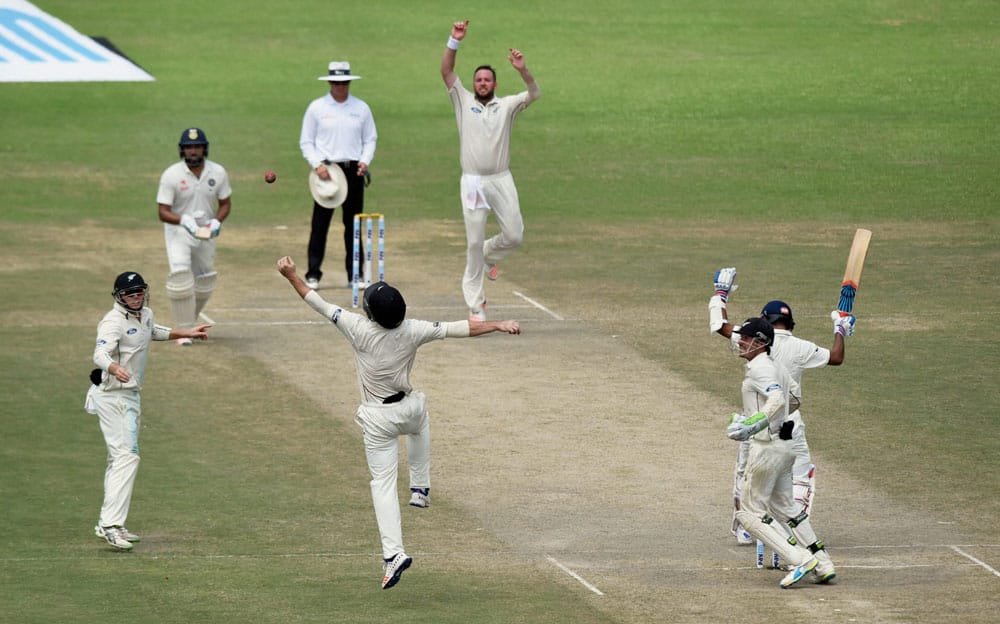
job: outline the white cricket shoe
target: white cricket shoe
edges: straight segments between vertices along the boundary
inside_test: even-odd
[[[801,580],[818,565],[818,559],[814,556],[804,563],[791,569],[791,571],[781,580],[780,585],[783,588],[788,588]]]
[[[177,345],[184,347],[192,346],[193,342],[192,338],[180,338],[176,340]]]
[[[119,529],[123,538],[129,542],[133,543],[137,543],[141,541],[140,536],[129,531],[125,526],[121,526]],[[101,526],[99,524],[94,527],[96,537],[105,538],[104,532]]]
[[[412,558],[405,554],[403,551],[393,556],[391,559],[384,561],[385,570],[382,582],[382,589],[388,589],[397,584],[400,579],[402,572],[409,568],[412,562]]]
[[[824,549],[820,549],[815,553],[818,563],[813,572],[816,583],[827,584],[831,582],[836,576],[836,571],[831,559]]]
[[[310,289],[317,290],[319,287],[319,280],[315,278],[306,278],[305,283]]]
[[[131,551],[134,545],[125,538],[121,531],[121,527],[96,527],[102,531],[102,537],[113,547],[119,550],[126,551]]]
[[[412,493],[409,505],[420,508],[425,508],[429,507],[429,488],[411,488],[411,493]]]

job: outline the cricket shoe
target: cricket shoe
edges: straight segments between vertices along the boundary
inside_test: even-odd
[[[188,338],[180,338],[176,340],[177,345],[184,347],[192,346],[193,342],[192,338]]]
[[[824,549],[820,549],[815,553],[818,563],[813,572],[815,582],[821,584],[829,584],[836,576],[836,572],[831,559]]]
[[[425,508],[429,507],[429,488],[411,488],[411,493],[412,493],[409,505],[420,508]]]
[[[319,280],[315,278],[308,278],[304,281],[308,288],[315,290],[319,289]]]
[[[100,530],[102,534],[101,536],[106,540],[109,545],[119,550],[126,551],[131,551],[133,548],[133,544],[125,538],[120,527],[99,527],[95,527]]]
[[[801,580],[818,565],[818,560],[814,555],[806,562],[795,567],[781,580],[780,585],[783,588],[788,588],[795,584]]]
[[[482,322],[486,320],[486,308],[487,304],[485,300],[478,311],[471,311],[469,318],[470,321],[477,321]]]
[[[124,525],[119,528],[121,534],[128,542],[137,543],[141,541],[140,536],[131,532]],[[104,532],[99,524],[95,526],[95,534],[97,537],[104,538]]]
[[[385,570],[382,582],[382,589],[389,589],[399,582],[402,572],[409,568],[412,562],[412,558],[407,555],[402,551],[391,558],[384,561]]]
[[[487,269],[486,274],[487,278],[491,281],[496,281],[499,276],[498,266],[494,263],[495,264],[487,264],[486,267]]]

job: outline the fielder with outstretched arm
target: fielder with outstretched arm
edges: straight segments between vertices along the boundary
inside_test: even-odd
[[[365,289],[363,300],[364,316],[327,302],[300,278],[292,259],[286,255],[278,261],[277,268],[307,304],[335,325],[354,350],[361,400],[354,419],[362,429],[368,467],[372,478],[370,484],[373,502],[382,545],[384,571],[381,588],[387,589],[395,585],[412,561],[403,548],[400,507],[397,495],[398,437],[406,435],[412,507],[424,508],[429,507],[430,471],[430,443],[429,420],[424,393],[412,389],[409,378],[418,348],[434,340],[479,336],[494,332],[520,334],[517,320],[434,322],[405,318],[406,304],[400,292],[385,282],[377,282]]]

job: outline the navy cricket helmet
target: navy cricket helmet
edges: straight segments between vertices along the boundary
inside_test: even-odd
[[[761,311],[761,316],[766,319],[772,324],[779,322],[783,323],[788,331],[792,331],[795,325],[791,308],[787,303],[779,300],[773,300],[764,305]]]
[[[179,154],[183,158],[183,150],[185,146],[202,145],[205,147],[205,156],[208,157],[209,143],[205,134],[200,128],[193,127],[183,130],[178,144]]]

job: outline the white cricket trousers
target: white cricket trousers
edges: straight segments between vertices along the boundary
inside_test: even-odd
[[[216,252],[216,239],[205,240],[197,239],[186,231],[183,227],[165,223],[164,230],[164,236],[170,273],[186,270],[191,270],[194,276],[204,275],[213,272]]]
[[[364,444],[368,466],[372,478],[370,484],[374,508],[381,539],[383,558],[387,559],[404,550],[402,536],[400,505],[397,492],[397,477],[399,457],[399,437],[405,435],[411,488],[430,488],[430,443],[429,420],[426,407],[426,398],[423,393],[415,391],[396,404],[363,404],[357,409],[356,421],[363,429]]]
[[[776,439],[765,441],[751,439],[742,486],[741,507],[735,516],[742,526],[756,538],[761,540],[787,562],[796,567],[807,561],[813,556],[804,546],[814,543],[817,539],[807,519],[794,530],[799,539],[796,545],[789,543],[785,530],[762,521],[766,515],[785,525],[798,511],[793,495],[792,470],[795,459],[795,452],[791,441]]]
[[[93,394],[101,428],[107,447],[107,465],[104,477],[104,496],[99,522],[101,526],[124,526],[128,514],[134,485],[140,461],[138,441],[141,409],[140,394],[137,390],[117,390],[108,392],[97,390]]]
[[[507,171],[499,174],[485,176],[463,175],[461,179],[461,190],[463,210],[467,239],[467,262],[463,278],[463,294],[471,314],[482,313],[482,307],[486,300],[484,287],[485,267],[487,263],[495,265],[523,242],[524,227],[517,190],[511,173]],[[487,240],[485,235],[487,218],[491,211],[494,215],[500,232]]]

